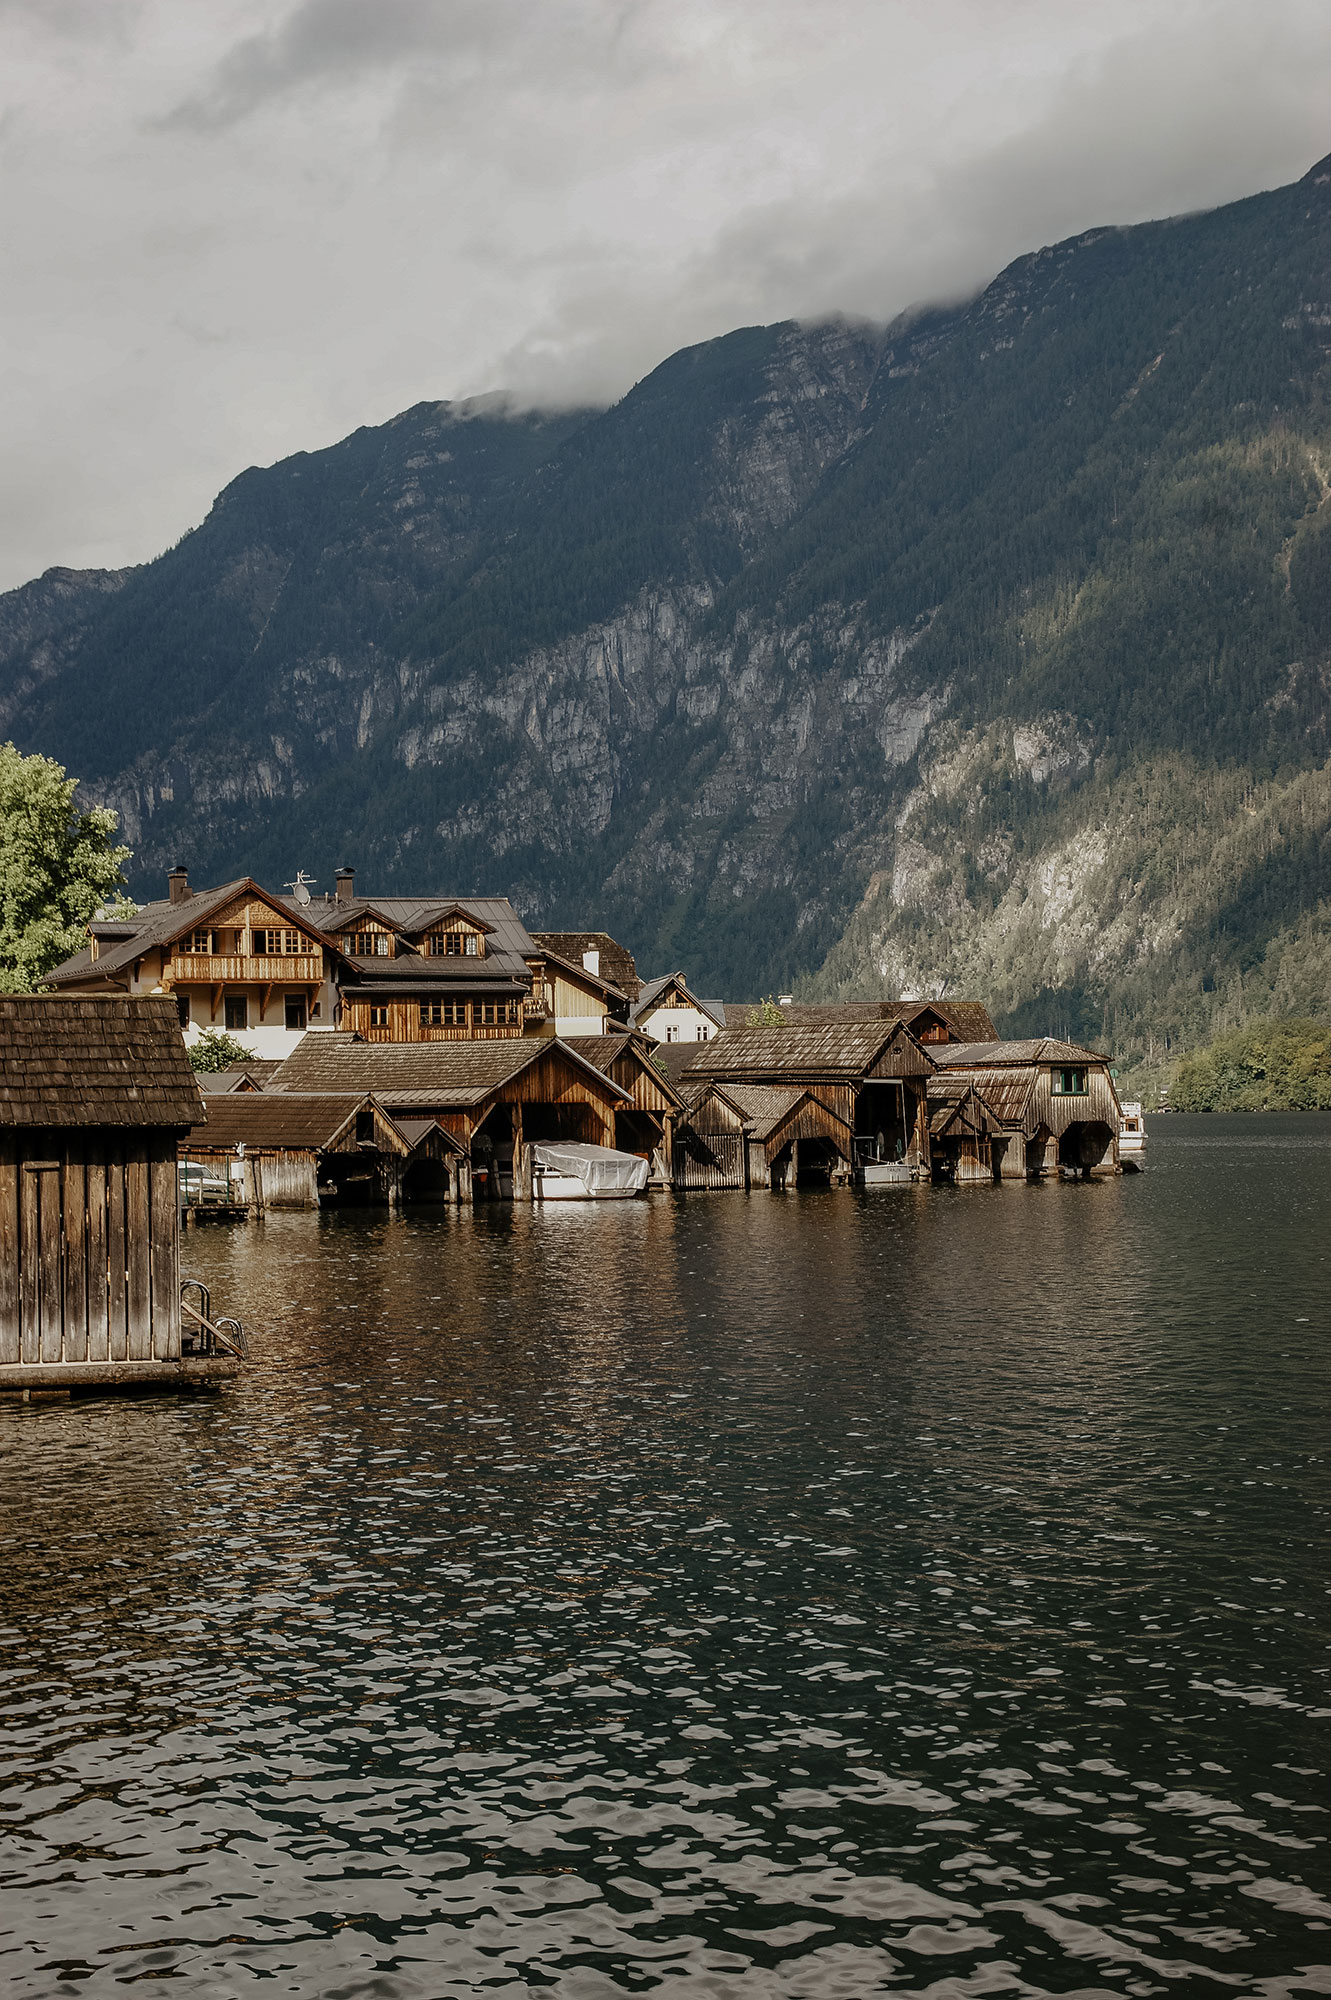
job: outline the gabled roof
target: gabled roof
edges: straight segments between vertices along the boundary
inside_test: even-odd
[[[320,913],[320,928],[326,935],[339,936],[347,930],[361,927],[368,922],[382,924],[390,933],[396,933],[400,927],[395,919],[386,914],[379,906],[365,901],[349,905],[333,905],[333,914],[329,916]]]
[[[283,1065],[282,1059],[252,1058],[219,1071],[197,1073],[197,1080],[206,1096],[229,1094],[235,1092],[259,1091],[271,1088]]]
[[[534,1063],[555,1051],[611,1095],[624,1098],[626,1093],[594,1065],[584,1060],[570,1043],[548,1038],[518,1038],[488,1041],[393,1043],[364,1042],[359,1036],[338,1030],[307,1033],[286,1060],[278,1092],[348,1090],[373,1093],[390,1105],[405,1103],[469,1108],[483,1100]]]
[[[334,1145],[361,1109],[378,1109],[369,1093],[237,1093],[211,1100],[206,1124],[189,1136],[196,1146],[229,1151],[242,1142],[247,1149],[266,1148],[320,1151]]]
[[[175,1003],[169,996],[67,995],[0,996],[0,1127],[65,1127],[92,1126],[185,1128],[199,1123],[205,1115],[203,1100],[188,1060]]]
[[[910,1034],[899,1021],[877,1021],[813,1027],[772,1027],[729,1029],[709,1042],[698,1044],[684,1073],[691,1078],[711,1076],[738,1081],[748,1079],[796,1083],[815,1080],[852,1082],[867,1075],[894,1036]],[[927,1053],[917,1049],[922,1069],[930,1066]]]
[[[662,997],[671,986],[677,984],[686,1001],[713,1020],[718,1027],[724,1029],[727,1024],[725,1006],[718,1002],[703,1002],[692,992],[682,971],[676,971],[644,982],[630,1016],[634,1020],[652,1011],[662,1003]]]
[[[581,964],[584,952],[598,952],[600,976],[610,982],[632,1002],[637,999],[641,985],[633,955],[609,934],[592,931],[566,932],[544,931],[530,934],[537,948],[561,959]]]
[[[1010,1066],[1049,1063],[1107,1063],[1109,1058],[1100,1052],[1052,1038],[1035,1038],[1023,1040],[944,1044],[930,1050],[938,1064],[948,1067]]]
[[[930,1132],[935,1137],[966,1135],[989,1136],[1000,1129],[1000,1119],[972,1081],[961,1075],[939,1075],[928,1079],[927,1100],[930,1112]]]
[[[608,1076],[615,1065],[628,1061],[649,1074],[653,1082],[682,1110],[685,1103],[670,1075],[657,1066],[655,1059],[655,1045],[632,1033],[621,1033],[596,1037],[576,1037],[577,1052]]]
[[[478,915],[471,909],[456,900],[447,900],[415,915],[409,926],[403,925],[404,934],[411,936],[421,935],[433,925],[453,916],[461,917],[480,934],[493,935],[494,926]]]
[[[557,967],[566,977],[593,987],[606,997],[621,1001],[626,998],[621,989],[603,975],[594,973],[577,961],[565,958],[548,949],[540,953],[546,962]]]
[[[870,1000],[838,1002],[788,1002],[779,1008],[788,1026],[825,1026],[874,1021],[903,1021],[909,1026],[927,1012],[938,1016],[957,1040],[972,1042],[997,1040],[997,1032],[983,1002],[961,1000]],[[725,1003],[725,1025],[730,1028],[747,1028],[750,1014],[757,1011],[758,1002]]]
[[[751,1127],[751,1136],[758,1141],[767,1141],[795,1108],[807,1099],[817,1103],[820,1112],[840,1126],[846,1122],[806,1086],[783,1086],[730,1083],[726,1087],[726,1093]]]
[[[309,910],[267,891],[247,876],[210,890],[195,893],[179,904],[167,900],[146,904],[136,918],[116,922],[116,931],[133,930],[118,940],[105,943],[94,962],[86,948],[47,974],[43,985],[57,988],[74,980],[108,977],[127,970],[150,949],[170,944],[197,929],[207,927],[215,915],[238,896],[255,896],[272,908],[274,916],[308,934],[316,948],[322,948],[326,938]]]

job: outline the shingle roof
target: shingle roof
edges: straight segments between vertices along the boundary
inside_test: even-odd
[[[726,1093],[753,1129],[753,1136],[758,1139],[765,1139],[775,1127],[807,1093],[803,1087],[794,1087],[730,1083],[726,1087]]]
[[[812,1027],[793,1026],[729,1029],[712,1040],[698,1045],[685,1073],[691,1078],[707,1076],[738,1080],[747,1076],[798,1080],[815,1078],[852,1080],[868,1071],[890,1038],[896,1023],[879,1020]]]
[[[395,1043],[366,1042],[351,1033],[317,1030],[306,1035],[286,1060],[278,1092],[346,1090],[374,1093],[390,1105],[403,1103],[466,1107],[480,1101],[553,1048],[621,1095],[620,1088],[580,1057],[574,1045],[545,1038],[520,1038],[474,1041]]]
[[[50,1126],[189,1127],[205,1116],[202,1096],[189,1065],[174,1001],[168,996],[98,995],[66,996],[0,996],[0,1126]]]
[[[986,1006],[977,1001],[872,1000],[839,1002],[788,1002],[780,1008],[788,1026],[814,1026],[877,1021],[911,1023],[926,1011],[938,1015],[957,1038],[968,1041],[997,1040],[997,1034]],[[758,1003],[727,1003],[723,1009],[727,1028],[745,1028]]]
[[[595,951],[599,954],[599,976],[611,983],[632,1001],[637,999],[641,985],[632,954],[611,936],[602,932],[543,932],[531,934],[533,943],[540,949],[580,966],[584,952]]]
[[[578,1054],[608,1075],[616,1061],[622,1060],[627,1052],[652,1074],[653,1079],[668,1096],[678,1099],[681,1109],[684,1101],[669,1071],[663,1072],[657,1065],[658,1046],[629,1032],[597,1037],[576,1037],[572,1043]]]
[[[1056,1063],[1105,1062],[1109,1059],[1099,1052],[1051,1038],[1034,1038],[1023,1040],[944,1044],[931,1048],[931,1053],[939,1064],[946,1066],[1012,1066],[1049,1062]]]
[[[242,1141],[249,1148],[289,1148],[295,1150],[319,1150],[328,1146],[369,1098],[363,1093],[236,1093],[209,1101],[207,1123],[189,1135],[194,1145],[230,1150]]]

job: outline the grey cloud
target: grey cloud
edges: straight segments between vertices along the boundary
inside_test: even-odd
[[[1124,0],[1077,8],[1057,0],[606,0],[0,0],[0,162],[13,197],[0,214],[6,371],[0,371],[0,588],[54,563],[120,565],[153,555],[203,514],[218,488],[241,467],[325,443],[422,400],[500,390],[527,404],[613,400],[676,347],[758,321],[836,314],[883,320],[915,302],[972,290],[1019,253],[1088,227],[1205,206],[1296,176],[1331,148],[1331,14],[1322,1]]]

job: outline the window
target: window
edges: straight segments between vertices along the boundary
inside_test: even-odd
[[[443,1018],[444,1002],[421,1002],[419,1008],[419,1021],[421,1026],[443,1026]]]
[[[374,1140],[374,1115],[371,1109],[361,1109],[356,1112],[355,1123],[355,1136],[358,1144],[372,1144]]]
[[[922,1043],[944,1043],[949,1039],[947,1027],[937,1019],[928,1019],[921,1024],[917,1031],[917,1038]]]
[[[244,995],[225,997],[224,1004],[225,1028],[228,1033],[246,1031],[249,1025],[248,1018],[248,1000]]]
[[[709,1027],[704,1024],[697,1026],[695,1039],[699,1042],[704,1042],[709,1039],[711,1031]]]
[[[181,1030],[189,1029],[191,1020],[190,1003],[189,996],[182,994],[176,994],[176,1001]]]
[[[667,1026],[665,1033],[665,1038],[668,1043],[673,1043],[681,1040],[681,1029],[676,1025],[672,1026]]]
[[[387,1028],[389,1024],[389,1009],[387,1005],[370,1005],[369,1012],[370,1027],[375,1028]]]
[[[251,932],[253,954],[260,956],[297,955],[307,948],[307,942],[301,933],[293,928],[274,928],[256,929]]]
[[[477,1003],[474,1017],[480,1025],[492,1026],[515,1025],[520,1022],[521,1003],[516,999],[501,1001],[488,1001]]]
[[[476,933],[456,931],[437,931],[426,934],[425,947],[427,955],[443,956],[448,955],[480,955],[478,937]]]
[[[214,935],[211,930],[202,929],[191,932],[181,943],[180,950],[185,953],[211,955],[214,949]]]
[[[1087,1093],[1087,1070],[1083,1067],[1058,1067],[1051,1071],[1052,1093],[1058,1095],[1079,1095]]]
[[[346,948],[351,956],[388,956],[391,950],[391,937],[389,933],[381,931],[360,931],[351,933],[346,942]]]
[[[285,998],[285,1025],[288,1032],[304,1032],[307,1026],[307,1009],[305,996],[301,994],[288,994]]]

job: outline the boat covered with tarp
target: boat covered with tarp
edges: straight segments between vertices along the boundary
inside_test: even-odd
[[[591,1199],[596,1200],[633,1198],[647,1190],[649,1163],[639,1156],[592,1144],[573,1142],[539,1142],[531,1144],[533,1200]]]

